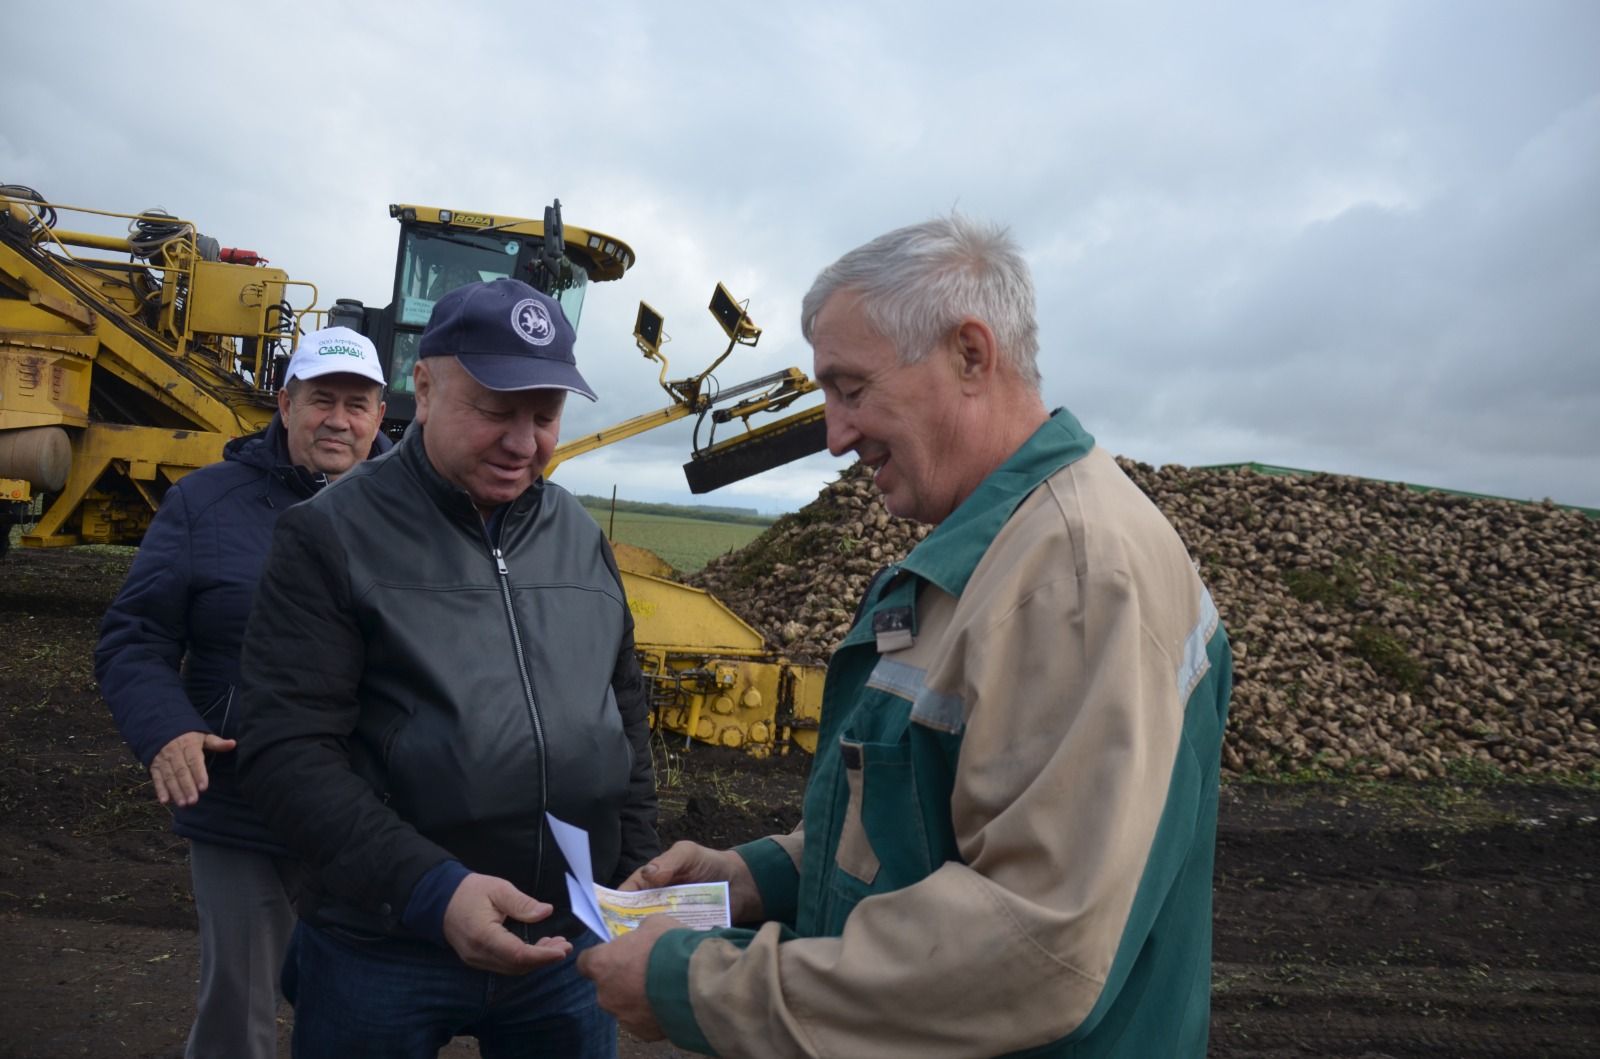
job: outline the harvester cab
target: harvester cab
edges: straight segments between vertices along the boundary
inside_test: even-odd
[[[390,205],[390,214],[401,227],[391,300],[382,308],[340,298],[329,312],[329,322],[352,327],[373,339],[390,384],[385,429],[398,438],[415,414],[412,374],[422,332],[435,304],[446,292],[465,284],[507,277],[519,279],[557,299],[577,329],[589,284],[620,279],[636,260],[626,242],[603,233],[563,223],[559,199],[538,220],[407,204]],[[546,472],[553,472],[562,461],[689,416],[697,416],[691,460],[683,466],[691,492],[704,493],[824,449],[825,433],[820,406],[770,421],[816,387],[800,370],[792,368],[723,389],[713,373],[740,345],[754,346],[762,331],[724,285],[717,284],[708,307],[728,338],[727,348],[698,374],[669,381],[669,363],[661,348],[668,340],[662,316],[644,302],[640,303],[633,337],[645,357],[660,364],[659,382],[670,404],[561,445]],[[744,429],[718,440],[718,429],[734,422]]]
[[[388,212],[400,223],[400,238],[389,304],[379,308],[353,299],[339,299],[328,312],[329,323],[352,327],[374,340],[389,383],[387,431],[399,435],[415,414],[412,375],[422,332],[436,303],[446,292],[469,283],[512,277],[528,283],[557,299],[576,329],[589,283],[620,279],[635,259],[632,249],[614,237],[561,223],[559,199],[539,220],[406,204],[391,205]]]

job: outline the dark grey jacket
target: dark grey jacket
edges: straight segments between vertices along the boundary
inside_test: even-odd
[[[440,478],[426,458],[419,425],[387,457],[363,465],[280,518],[245,638],[240,766],[245,788],[269,824],[311,868],[299,911],[308,921],[356,935],[407,937],[400,918],[417,880],[447,858],[507,880],[559,910],[529,934],[577,934],[563,880],[566,867],[545,823],[546,812],[589,831],[595,880],[615,884],[658,851],[646,695],[633,647],[633,625],[612,553],[595,523],[563,488],[540,481],[505,510],[493,542],[467,495]]]

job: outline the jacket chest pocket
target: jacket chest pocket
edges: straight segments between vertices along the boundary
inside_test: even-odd
[[[835,854],[832,888],[842,914],[865,896],[899,889],[928,875],[936,863],[925,815],[928,791],[921,790],[924,780],[917,766],[915,726],[909,722],[910,704],[887,694],[871,692],[839,737],[839,796],[842,800]]]

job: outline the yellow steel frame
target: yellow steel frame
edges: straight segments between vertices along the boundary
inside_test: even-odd
[[[9,246],[0,243],[0,274],[24,277],[29,287],[27,304],[40,311],[36,320],[14,319],[4,303],[0,303],[0,328],[9,333],[3,341],[14,347],[70,348],[82,355],[85,346],[67,341],[43,317],[47,314],[70,325],[67,337],[90,336],[97,348],[89,354],[99,370],[103,368],[142,390],[200,429],[218,432],[243,432],[264,421],[243,411],[249,404],[270,405],[270,396],[257,392],[207,358],[181,358],[181,362],[153,351],[169,344],[168,340],[122,313],[107,314],[82,301],[74,291]],[[236,404],[221,399],[224,393]],[[17,316],[26,312],[19,305]]]
[[[43,247],[30,251],[0,242],[0,280],[19,297],[0,299],[0,383],[5,400],[0,410],[0,430],[53,425],[65,428],[73,446],[68,480],[22,543],[35,547],[58,547],[142,527],[158,504],[163,484],[220,458],[227,439],[264,427],[276,406],[271,394],[236,374],[232,342],[202,341],[193,321],[233,326],[232,336],[258,339],[253,378],[262,379],[261,351],[277,333],[266,332],[267,303],[276,304],[288,285],[315,291],[314,285],[290,280],[280,270],[199,260],[194,245],[194,226],[172,218],[188,232],[165,246],[153,265],[170,290],[181,280],[196,312],[180,323],[165,308],[166,331],[150,328],[139,317],[139,299],[105,280],[104,267],[127,265],[73,252],[73,247],[112,252],[131,252],[128,239],[40,226],[33,236]],[[163,407],[177,428],[95,423],[89,420],[90,374],[102,370]],[[136,215],[57,205],[60,210],[131,219]],[[6,201],[14,218],[18,200]]]
[[[153,510],[160,500],[150,486],[162,479],[172,483],[191,470],[215,462],[230,435],[215,433],[96,423],[77,433],[73,440],[73,460],[68,480],[57,498],[21,542],[27,547],[62,547],[80,543],[79,534],[64,531],[83,502],[108,470],[118,470]]]
[[[623,583],[635,624],[635,644],[648,677],[672,688],[671,700],[656,711],[652,722],[659,727],[701,741],[763,755],[794,743],[814,753],[816,723],[820,716],[823,669],[793,663],[776,655],[762,636],[709,593],[664,578],[622,570]]]

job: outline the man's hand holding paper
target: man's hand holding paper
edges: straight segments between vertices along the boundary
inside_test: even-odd
[[[626,891],[699,883],[722,882],[727,883],[730,921],[738,923],[759,922],[763,917],[763,905],[753,878],[743,858],[731,850],[714,850],[690,841],[679,841],[662,854],[643,865],[621,884],[620,889]]]

